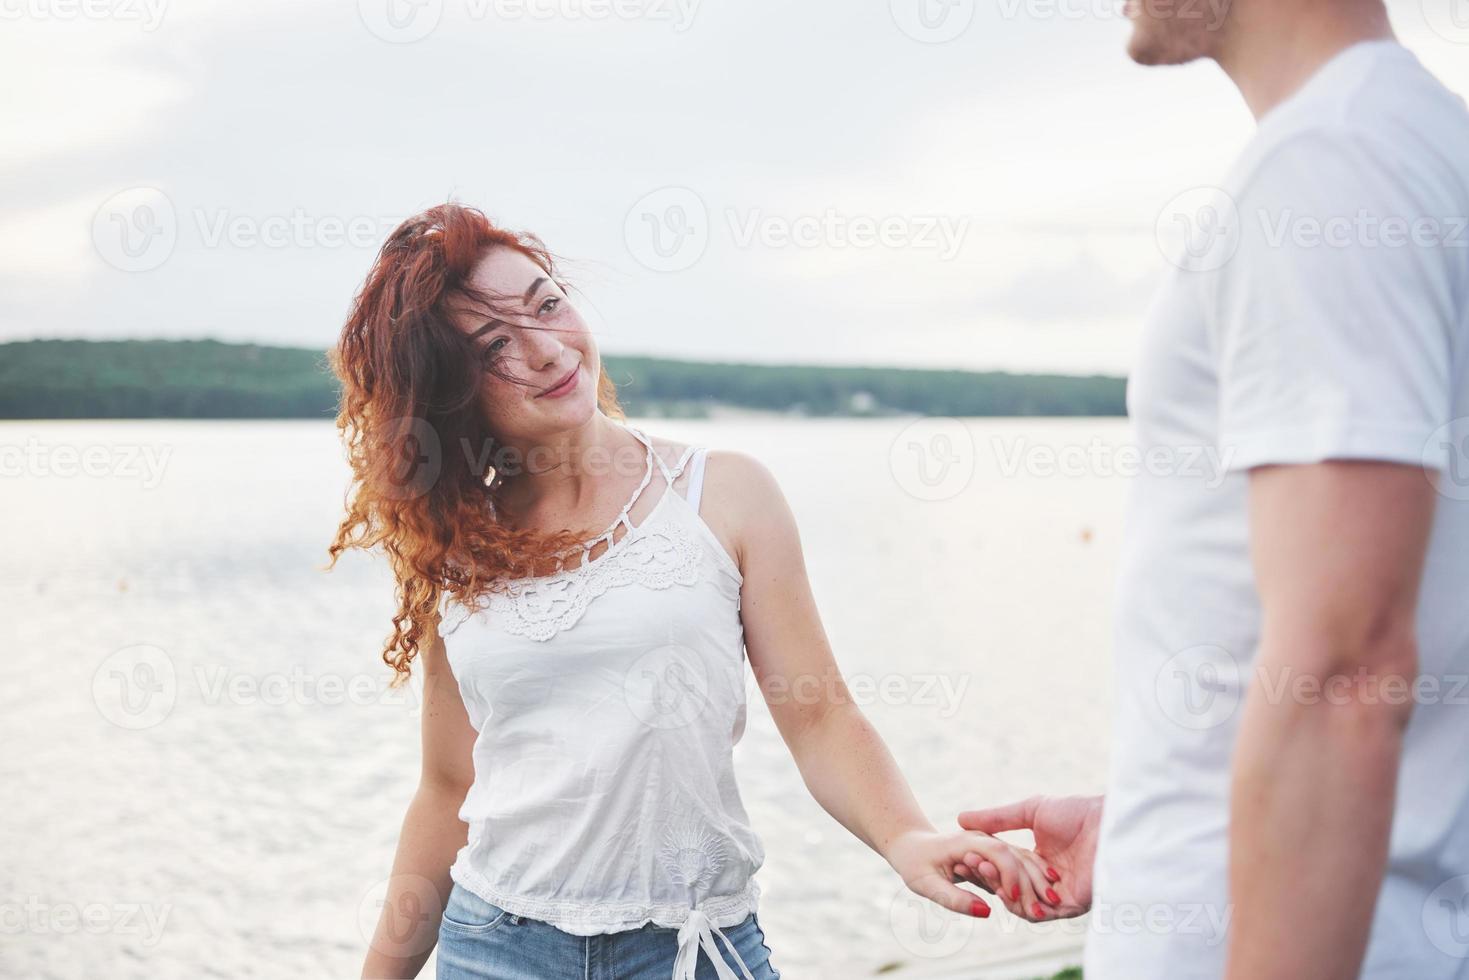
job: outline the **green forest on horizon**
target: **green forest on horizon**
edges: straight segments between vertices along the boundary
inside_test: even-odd
[[[323,350],[203,340],[31,340],[0,344],[0,418],[329,418],[335,415],[339,390]],[[620,401],[631,416],[703,417],[719,407],[820,417],[913,414],[937,416],[1117,416],[1125,414],[1124,378],[889,368],[712,363],[637,356],[605,355],[604,367],[618,385]]]

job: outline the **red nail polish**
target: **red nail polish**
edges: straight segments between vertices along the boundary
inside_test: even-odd
[[[1054,883],[1060,881],[1060,874],[1053,868],[1047,867],[1046,872],[1046,876],[1048,880]]]
[[[1038,919],[1045,917],[1045,909],[1038,903],[1033,903],[1032,910],[1033,916]]]
[[[1018,901],[1020,898],[1020,886],[1018,884],[1012,885],[1011,896],[1012,901]]]
[[[1047,900],[1053,904],[1059,904],[1060,898],[1057,892],[1053,889],[1047,888],[1045,893]]]
[[[972,901],[971,910],[971,915],[976,917],[983,918],[989,917],[991,913],[991,909],[986,903],[978,899]]]

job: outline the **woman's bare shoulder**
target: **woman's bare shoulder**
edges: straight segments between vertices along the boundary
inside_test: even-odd
[[[646,432],[647,437],[655,452],[671,468],[693,447],[703,448],[707,451],[704,482],[705,499],[709,500],[711,494],[719,498],[728,498],[732,502],[743,501],[756,504],[768,501],[772,495],[779,496],[779,489],[773,474],[757,457],[745,452],[673,439]]]

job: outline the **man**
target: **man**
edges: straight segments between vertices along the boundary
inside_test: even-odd
[[[1102,799],[1046,798],[960,816],[962,826],[991,832],[1027,828],[1068,887],[1066,914],[1079,914],[1095,900],[1084,961],[1086,980],[1469,977],[1469,519],[1469,120],[1462,101],[1442,88],[1393,37],[1381,0],[1237,0],[1217,22],[1197,3],[1131,0],[1132,58],[1148,66],[1214,58],[1236,84],[1259,122],[1256,137],[1218,190],[1185,219],[1189,247],[1152,308],[1128,406],[1142,450],[1167,458],[1223,458],[1230,469],[1222,484],[1187,472],[1142,475],[1132,490],[1116,617],[1116,721],[1108,795]]]

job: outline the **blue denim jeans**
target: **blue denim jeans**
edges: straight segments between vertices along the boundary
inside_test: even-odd
[[[455,883],[441,921],[437,951],[437,980],[671,980],[677,947],[677,930],[648,925],[636,930],[587,937],[571,935],[543,922],[508,913]],[[770,963],[770,950],[754,913],[739,924],[723,930],[755,980],[779,980],[780,975]],[[696,973],[697,980],[716,980],[715,968],[701,951]],[[737,965],[725,958],[737,976],[741,976]]]

